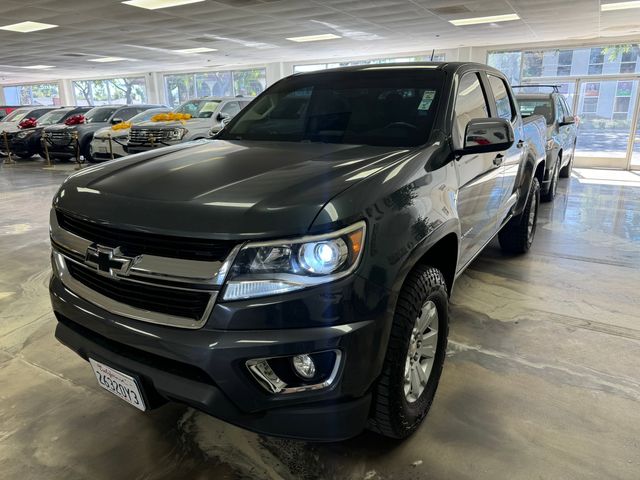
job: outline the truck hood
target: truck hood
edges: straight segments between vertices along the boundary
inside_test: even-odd
[[[84,169],[68,178],[54,199],[54,207],[97,221],[121,227],[184,236],[225,239],[252,238],[271,238],[305,233],[322,207],[332,198],[360,180],[405,157],[410,150],[394,147],[387,147],[277,142],[200,140],[131,156]],[[340,220],[340,212],[335,212],[335,220]]]
[[[138,123],[133,128],[171,128],[180,127],[189,129],[190,128],[205,128],[213,126],[215,122],[210,118],[192,118],[188,120],[178,121],[168,121],[156,122],[150,121]]]
[[[107,122],[99,122],[97,123],[92,123],[75,125],[57,124],[52,125],[46,127],[45,131],[50,132],[67,130],[72,132],[77,130],[81,134],[87,132],[94,132],[100,129],[111,125]]]
[[[109,135],[113,138],[127,137],[129,133],[129,128],[125,129],[113,130],[111,126],[101,128],[94,133],[94,138],[107,139]]]

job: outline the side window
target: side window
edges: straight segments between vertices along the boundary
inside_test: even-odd
[[[135,108],[124,108],[114,113],[114,118],[120,118],[125,121],[129,120],[132,117],[136,114],[137,114],[137,109]]]
[[[40,117],[44,114],[48,112],[48,110],[40,109],[42,110],[37,110],[30,112],[31,113],[24,118],[36,118],[36,119]]]
[[[507,86],[504,81],[500,78],[490,74],[488,74],[489,80],[496,104],[498,117],[508,120],[512,120],[515,116],[510,99]]]
[[[555,101],[556,107],[556,117],[558,121],[562,121],[563,117],[568,114],[565,111],[564,104],[559,96],[558,96]]]
[[[225,113],[229,115],[232,117],[239,113],[241,109],[237,101],[232,101],[223,106],[221,110],[221,113]]]
[[[468,73],[463,76],[460,82],[456,99],[455,110],[455,124],[460,145],[462,145],[466,127],[470,120],[477,118],[489,118],[489,111],[483,90],[477,73]]]

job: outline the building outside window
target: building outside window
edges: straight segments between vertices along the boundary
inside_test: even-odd
[[[56,83],[43,83],[41,84],[31,84],[8,86],[3,88],[5,101],[9,105],[34,105],[51,106],[60,105],[59,85]]]
[[[266,70],[263,68],[230,71],[198,72],[175,74],[168,74],[164,76],[166,100],[169,105],[176,106],[192,98],[208,96],[256,96],[266,88]]]
[[[616,94],[613,111],[613,120],[629,120],[629,115],[631,102],[633,83],[632,81],[617,81]]]
[[[76,101],[76,105],[89,106],[95,106],[111,104],[141,104],[147,102],[146,83],[144,77],[131,77],[127,78],[104,79],[88,80],[80,80],[72,82]]]
[[[640,57],[640,47],[637,45],[629,47],[627,51],[623,51],[621,55],[620,73],[633,73],[638,71],[638,65]]]
[[[583,104],[582,112],[585,114],[596,113],[597,111],[600,89],[600,83],[587,83],[585,86]]]
[[[589,75],[598,75],[602,74],[603,70],[604,62],[604,54],[602,48],[591,48],[590,52],[588,72]]]
[[[573,50],[563,50],[559,52],[558,59],[558,63],[556,71],[558,76],[570,76],[571,72],[573,57]]]

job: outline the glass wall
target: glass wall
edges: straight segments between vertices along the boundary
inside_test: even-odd
[[[146,103],[147,99],[147,91],[145,77],[131,77],[125,78],[86,80],[72,81],[76,105],[87,106],[96,106],[110,104],[139,104]]]
[[[640,71],[640,48],[638,44],[555,49],[512,51],[494,51],[488,53],[487,63],[503,71],[513,84],[529,84],[542,83],[558,85],[579,116],[579,131],[576,155],[590,165],[626,168],[629,163],[634,164],[636,146],[629,139],[639,114],[635,111]]]
[[[444,54],[435,54],[432,61],[431,55],[423,56],[370,59],[328,63],[310,64],[294,65],[293,73],[299,73],[315,71],[348,66],[376,64],[411,62],[445,61],[446,55]]]
[[[42,84],[30,84],[9,86],[3,88],[6,105],[34,105],[51,106],[60,105],[59,87],[58,83],[44,83]]]
[[[211,96],[254,96],[262,92],[266,87],[266,69],[247,69],[249,70],[202,72],[178,74],[168,74],[164,76],[165,90],[167,104],[175,106],[194,97]]]

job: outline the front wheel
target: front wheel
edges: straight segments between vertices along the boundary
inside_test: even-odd
[[[498,236],[500,245],[503,251],[511,253],[525,253],[530,249],[535,235],[537,222],[537,216],[540,199],[540,185],[538,179],[534,177],[532,180],[528,197],[527,202],[523,211],[520,215],[514,217],[503,227]]]
[[[448,299],[446,283],[442,274],[438,269],[427,266],[418,266],[409,274],[399,296],[381,376],[374,388],[369,428],[387,437],[399,439],[409,436],[418,428],[429,410],[433,401],[442,370],[447,346],[448,328]]]

